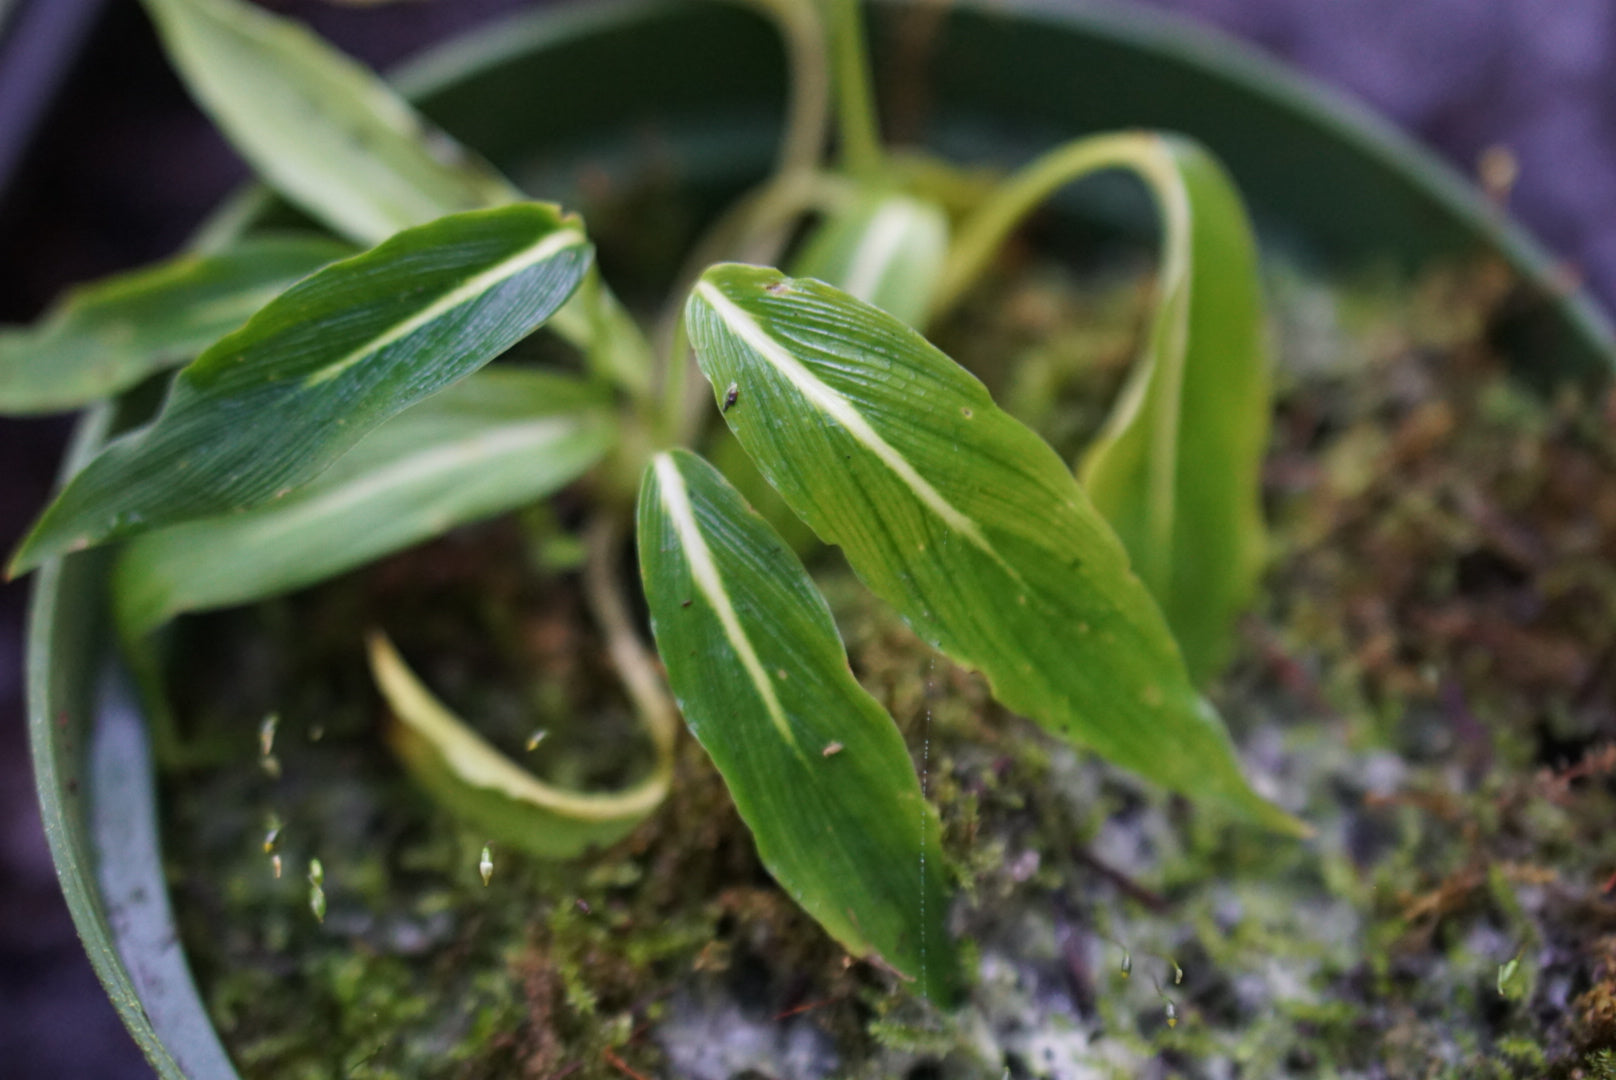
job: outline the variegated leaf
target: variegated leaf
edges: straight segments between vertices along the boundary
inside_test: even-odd
[[[1218,716],[1196,692],[1157,605],[1131,570],[1123,547],[1052,449],[996,406],[979,381],[894,318],[816,281],[787,278],[772,270],[726,264],[709,270],[691,295],[686,314],[693,344],[733,431],[786,501],[828,542],[839,544],[858,575],[924,638],[961,663],[981,671],[1004,704],[1173,790],[1221,801],[1250,819],[1288,832],[1304,831],[1298,822],[1250,790]]]
[[[547,783],[506,756],[453,713],[420,682],[384,635],[372,634],[367,644],[372,674],[391,711],[387,740],[414,778],[439,801],[494,843],[548,859],[573,858],[622,838],[662,802],[671,780],[671,745],[658,745],[655,766],[647,776],[621,791],[579,792]]]
[[[606,401],[597,389],[565,376],[497,367],[478,372],[382,424],[318,478],[286,498],[252,510],[188,522],[139,535],[120,553],[114,575],[114,600],[124,638],[137,639],[177,615],[253,601],[311,584],[431,537],[457,525],[523,506],[554,492],[601,459],[616,435]]]
[[[947,1000],[958,986],[957,959],[943,929],[948,895],[938,861],[938,819],[924,800],[910,758],[890,716],[854,681],[827,605],[792,552],[711,465],[686,451],[658,455],[646,472],[639,499],[638,532],[641,566],[655,636],[673,691],[688,724],[721,772],[767,868],[795,900],[853,954],[877,959],[918,982],[921,992]]]
[[[11,574],[25,571],[53,555],[191,519],[247,509],[284,497],[318,475],[376,425],[480,367],[543,323],[577,287],[593,253],[578,225],[547,204],[516,204],[502,209],[463,213],[402,233],[371,251],[335,264],[300,282],[180,372],[159,415],[151,424],[111,442],[67,487],[36,524],[12,562]]]

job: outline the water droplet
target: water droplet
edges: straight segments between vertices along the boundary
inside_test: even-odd
[[[974,415],[973,411],[970,407],[967,406],[961,407],[960,412],[965,419],[972,419]]]
[[[544,729],[537,729],[530,734],[525,743],[525,747],[526,751],[530,752],[534,751],[547,736],[548,732]]]
[[[1178,1021],[1176,1007],[1172,1001],[1165,1002],[1165,1012],[1166,1022],[1169,1028],[1175,1028]]]
[[[1174,971],[1174,985],[1181,985],[1183,980],[1184,974],[1183,970],[1174,960],[1170,960]]]
[[[274,755],[269,755],[261,758],[260,763],[264,773],[273,780],[278,780],[281,776],[283,771],[279,759]]]
[[[1133,964],[1131,954],[1125,947],[1123,951],[1123,956],[1120,967],[1120,973],[1123,978],[1127,978],[1131,975]]]
[[[842,743],[833,741],[825,746],[822,751],[822,756],[828,758],[836,755],[842,752],[844,748]]]
[[[494,868],[490,845],[485,844],[482,848],[478,865],[480,876],[485,887],[489,884]]]
[[[273,876],[278,880],[282,877],[283,865],[281,855],[277,853],[272,856],[271,861]]]

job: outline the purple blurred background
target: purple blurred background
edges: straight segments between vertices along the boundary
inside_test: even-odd
[[[1557,254],[1580,272],[1608,307],[1616,294],[1616,5],[1607,0],[1137,0],[1225,30],[1359,98],[1395,121],[1468,173],[1488,146],[1507,145],[1521,162],[1512,204],[1519,217]],[[0,323],[31,320],[63,286],[169,254],[246,172],[191,105],[165,67],[138,5],[126,0],[24,0],[8,15],[0,4],[0,253]],[[26,745],[20,667],[25,585],[0,585],[0,1074],[22,1077],[123,1078],[150,1075],[87,965],[60,897],[34,802]],[[524,5],[520,0],[431,0],[352,8],[313,0],[282,0],[267,5],[307,19],[346,50],[384,66],[461,28]],[[0,547],[8,550],[47,495],[66,423],[0,420]]]

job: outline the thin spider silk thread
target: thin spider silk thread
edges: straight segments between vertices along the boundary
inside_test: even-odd
[[[934,678],[935,653],[928,656],[928,668],[924,691],[923,747],[921,771],[922,799],[920,809],[920,856],[919,860],[920,882],[919,912],[920,916],[920,980],[923,993],[929,996],[928,948],[929,926],[926,917],[927,870],[926,852],[929,799],[929,750],[932,707],[931,703]]]

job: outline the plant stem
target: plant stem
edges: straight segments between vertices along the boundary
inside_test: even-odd
[[[686,297],[700,275],[714,263],[729,260],[773,265],[798,218],[807,213],[831,211],[855,192],[845,177],[822,171],[798,171],[778,174],[735,202],[697,241],[680,272],[661,318],[657,336],[663,347],[662,384],[658,396],[661,403],[653,441],[659,447],[690,444],[700,423],[701,394],[692,389],[691,362],[683,318]]]
[[[763,10],[777,25],[787,54],[791,76],[791,88],[786,121],[776,168],[778,175],[817,169],[824,148],[830,111],[831,67],[824,24],[814,3],[801,0],[737,0],[742,4]]]
[[[655,656],[646,648],[635,626],[623,593],[618,563],[623,550],[621,521],[616,515],[600,514],[592,520],[586,532],[587,557],[583,578],[585,597],[594,618],[606,640],[608,654],[623,681],[627,693],[644,722],[658,753],[659,762],[668,760],[679,726],[679,711],[668,692]]]
[[[1033,210],[1063,186],[1098,171],[1111,168],[1132,168],[1160,200],[1164,191],[1173,186],[1171,158],[1158,135],[1133,132],[1079,139],[1040,157],[1010,177],[971,214],[959,228],[933,302],[932,319],[947,311],[984,271],[1009,234]]]
[[[875,111],[861,8],[857,0],[829,0],[835,64],[838,131],[843,164],[850,173],[867,175],[878,171],[883,160]]]
[[[653,376],[653,355],[642,331],[603,279],[598,266],[591,266],[574,295],[550,320],[550,329],[583,352],[591,373],[622,389],[636,402],[645,402],[650,398]]]

